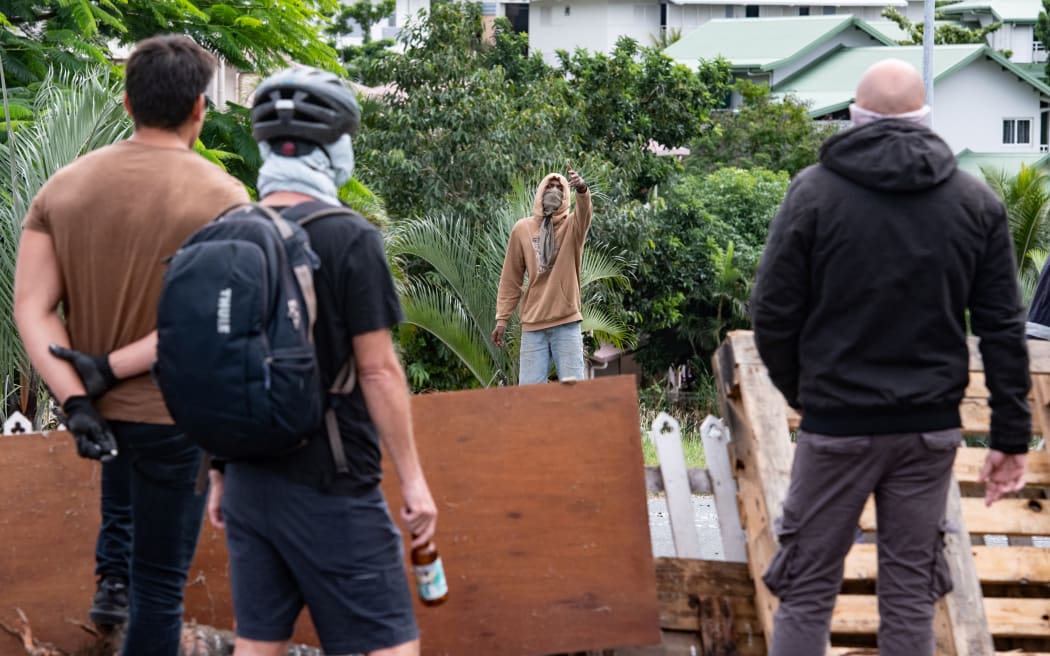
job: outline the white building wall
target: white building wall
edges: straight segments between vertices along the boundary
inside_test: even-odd
[[[403,27],[410,19],[414,19],[420,11],[428,11],[430,4],[429,0],[396,0],[395,14],[396,18],[396,24]]]
[[[966,148],[976,152],[1038,152],[1040,140],[1040,96],[1034,88],[988,59],[981,59],[935,85],[933,114],[934,129],[945,139],[955,154]],[[1024,145],[1006,145],[1002,143],[1003,122],[1005,118],[1031,118],[1031,143]],[[973,102],[978,89],[981,102]]]
[[[643,45],[649,45],[660,30],[660,5],[656,2],[641,0],[546,0],[530,3],[529,26],[530,50],[542,53],[545,61],[554,62],[557,48],[572,51],[578,47],[593,52],[611,52],[620,36],[628,36]]]
[[[759,8],[759,17],[799,16],[800,7],[808,7],[810,16],[823,16],[825,7],[818,5],[807,5],[805,0],[798,0],[797,4],[786,5],[778,4],[746,3],[723,5],[682,5],[668,4],[668,27],[681,29],[683,35],[711,20],[730,17],[743,18],[745,14],[745,7],[749,4],[757,4]],[[881,15],[883,5],[845,7],[832,6],[833,13],[837,15],[853,15],[869,21],[885,20]],[[733,15],[727,17],[727,6]]]

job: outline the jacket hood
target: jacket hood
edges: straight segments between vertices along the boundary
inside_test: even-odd
[[[552,213],[552,222],[557,225],[568,216],[569,206],[569,187],[567,179],[562,175],[555,173],[551,173],[546,176],[538,186],[534,197],[533,210],[532,214],[535,219],[542,221],[543,217],[542,196],[550,180],[555,179],[559,181],[562,188],[562,198],[561,205]]]
[[[884,119],[834,135],[821,146],[820,161],[828,169],[864,187],[887,191],[919,191],[938,185],[950,177],[956,170],[956,160],[947,144],[932,130],[909,122],[892,119]]]

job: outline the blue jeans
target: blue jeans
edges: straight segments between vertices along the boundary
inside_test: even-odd
[[[547,381],[551,365],[553,360],[559,380],[573,379],[578,380],[585,379],[581,322],[577,321],[536,331],[522,331],[520,345],[519,385],[543,383]]]
[[[183,608],[182,601],[188,573],[196,548],[202,523],[206,496],[196,494],[194,489],[202,454],[201,450],[174,426],[112,421],[111,425],[120,451],[118,458],[103,465],[101,502],[102,524],[96,547],[96,572],[100,575],[126,576],[129,581],[129,617],[122,653],[126,656],[176,656],[179,652]]]

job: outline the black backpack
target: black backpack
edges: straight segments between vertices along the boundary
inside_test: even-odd
[[[345,456],[328,395],[324,393],[313,341],[313,327],[317,312],[312,273],[320,265],[302,225],[325,216],[348,213],[344,208],[325,208],[293,223],[265,205],[246,203],[227,209],[218,218],[193,234],[172,258],[164,279],[157,315],[158,344],[154,375],[174,421],[190,438],[214,456],[230,461],[272,457],[295,450],[325,424],[339,471],[346,471]],[[349,394],[355,384],[353,362],[345,364],[330,394]]]

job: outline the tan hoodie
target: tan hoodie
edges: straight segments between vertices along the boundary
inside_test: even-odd
[[[551,173],[538,186],[534,199],[532,215],[518,221],[512,230],[505,257],[498,292],[496,318],[497,325],[505,325],[521,299],[520,318],[523,331],[535,331],[581,320],[580,274],[583,248],[592,217],[592,209],[589,191],[576,194],[575,211],[569,212],[569,187],[567,179],[558,173]],[[549,271],[539,271],[540,231],[543,220],[542,203],[543,192],[551,179],[557,179],[562,187],[562,204],[551,216],[555,234],[556,255]],[[523,294],[521,289],[527,271],[529,283]]]

